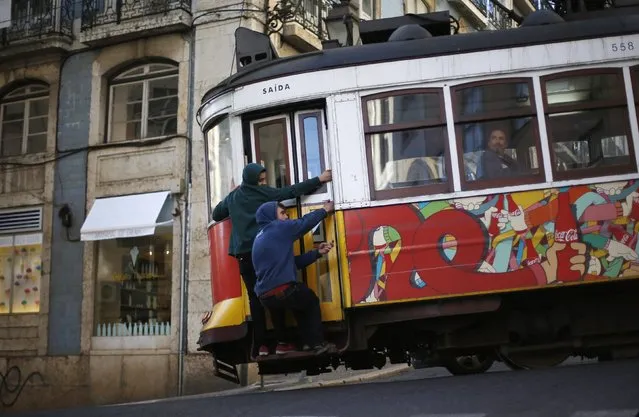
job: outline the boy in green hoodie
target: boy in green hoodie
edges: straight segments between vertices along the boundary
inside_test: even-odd
[[[274,188],[267,185],[266,178],[266,170],[261,164],[251,163],[246,166],[243,171],[241,185],[229,193],[215,208],[212,216],[214,221],[220,221],[230,216],[232,225],[232,230],[229,247],[229,255],[238,258],[239,269],[247,290],[253,325],[253,339],[252,357],[262,354],[268,355],[269,349],[266,343],[266,322],[264,309],[255,293],[254,289],[257,279],[252,260],[252,250],[253,242],[259,230],[256,218],[257,209],[264,203],[271,201],[282,201],[313,193],[324,184],[332,180],[331,170],[326,170],[319,176],[288,187]]]

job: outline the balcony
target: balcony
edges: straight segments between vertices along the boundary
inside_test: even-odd
[[[92,46],[101,45],[132,39],[184,30],[188,30],[191,25],[191,0],[81,0],[82,5],[80,41]]]
[[[516,10],[520,15],[525,16],[533,12],[538,9],[536,4],[540,3],[540,0],[513,0],[513,5]]]
[[[329,0],[304,0],[282,1],[280,0],[276,5],[269,13],[269,26],[273,32],[279,31],[283,40],[291,45],[301,52],[309,52],[322,49],[321,41],[328,39],[327,31],[323,19],[327,16],[328,12],[333,5],[333,2]]]
[[[489,2],[487,9],[487,13],[488,21],[493,28],[497,30],[508,29],[512,27],[512,20],[508,16],[508,14],[498,7]]]
[[[472,26],[478,29],[482,29],[486,27],[488,22],[487,15],[487,7],[489,0],[449,0],[450,3],[456,6],[462,16],[470,22]]]
[[[7,28],[0,29],[0,61],[9,57],[16,57],[36,53],[40,54],[70,49],[73,34],[74,0],[14,0],[11,7],[11,25]]]

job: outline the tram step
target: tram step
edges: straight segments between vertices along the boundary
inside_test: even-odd
[[[214,358],[214,372],[215,376],[216,376],[239,385],[240,384],[240,380],[236,365],[232,365],[219,360],[216,358]]]

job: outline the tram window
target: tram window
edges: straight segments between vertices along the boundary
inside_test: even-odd
[[[543,180],[543,171],[541,166],[539,140],[532,84],[530,79],[491,81],[454,87],[454,99],[457,144],[460,155],[460,168],[462,172],[462,188],[472,189],[529,183]]]
[[[287,123],[285,118],[262,122],[254,125],[255,145],[256,149],[257,161],[266,168],[268,185],[279,188],[291,185],[291,172],[288,159],[287,136]]]
[[[322,131],[322,120],[320,111],[319,112],[303,113],[298,116],[298,123],[300,127],[302,155],[303,181],[320,175],[325,170],[324,155],[324,147]],[[326,192],[326,187],[325,183],[319,191],[319,193]]]
[[[634,99],[635,103],[635,108],[637,113],[638,123],[639,121],[639,65],[634,67],[631,70],[631,77],[633,92]]]
[[[630,138],[628,112],[623,77],[621,69],[609,69],[596,72],[588,72],[553,74],[542,79],[546,112],[548,135],[552,157],[554,175],[558,179],[565,179],[626,173],[635,170],[634,152]]]
[[[413,90],[409,91],[364,97],[364,117],[371,192],[374,199],[382,199],[418,195],[426,193],[446,192],[450,190],[447,139],[443,106],[443,95],[441,90]]]
[[[206,132],[207,163],[208,173],[209,201],[211,211],[234,187],[233,180],[233,176],[235,165],[233,155],[232,142],[230,138],[230,128],[229,119],[226,117]]]

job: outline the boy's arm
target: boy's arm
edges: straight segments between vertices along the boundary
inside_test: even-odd
[[[269,200],[281,202],[288,199],[297,198],[310,193],[314,191],[322,185],[319,177],[315,177],[308,180],[286,187],[281,188],[267,187],[263,188],[267,191]]]
[[[304,215],[302,218],[294,220],[288,220],[284,222],[288,229],[289,234],[296,240],[300,238],[314,227],[324,219],[327,215],[327,210],[321,208]]]
[[[306,253],[295,257],[295,264],[298,269],[302,269],[313,263],[318,259],[322,257],[318,250],[314,249]]]
[[[228,208],[227,196],[221,201],[217,204],[213,211],[212,216],[213,220],[215,221],[219,221],[223,220],[228,217],[229,217],[230,214]]]

